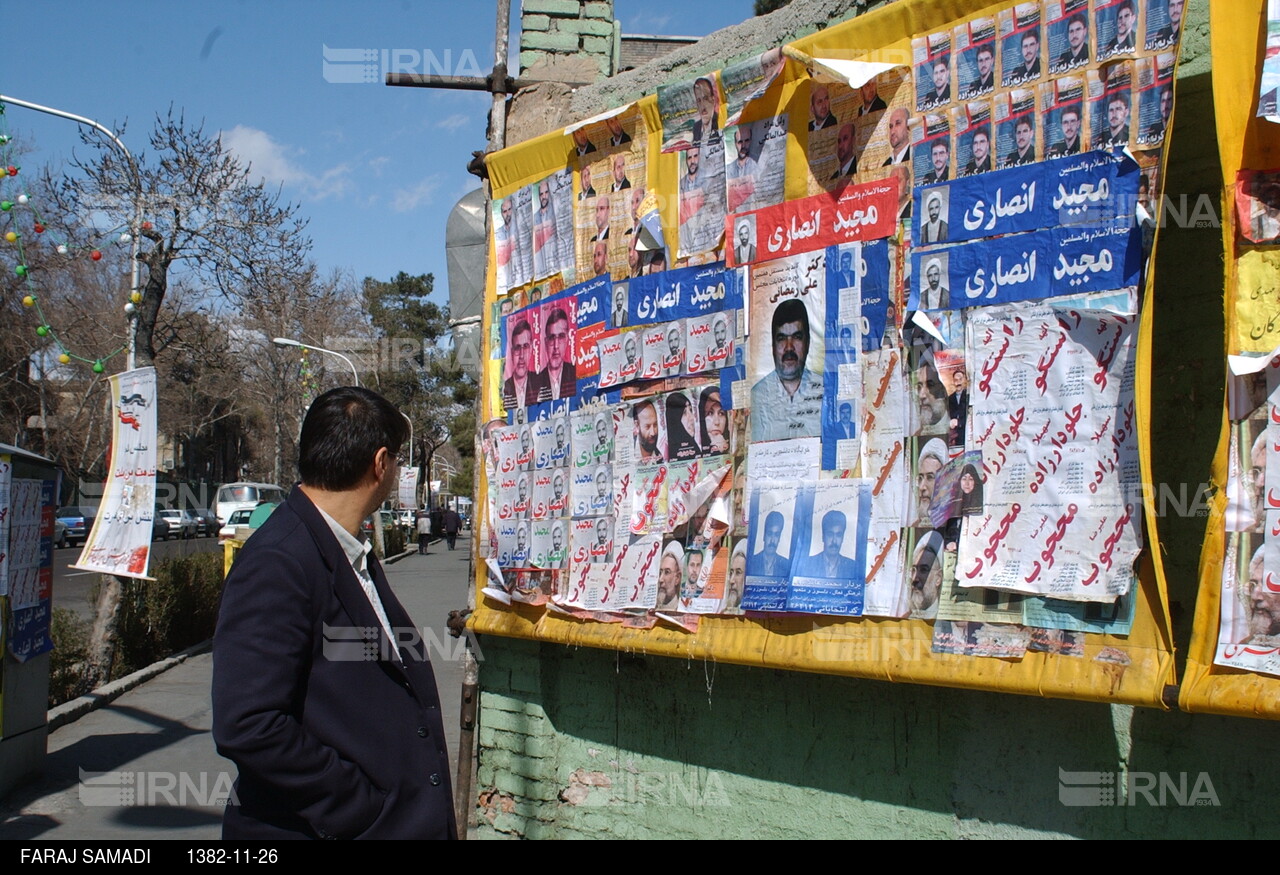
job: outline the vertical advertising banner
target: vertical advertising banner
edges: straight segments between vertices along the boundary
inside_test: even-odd
[[[147,579],[155,502],[156,447],[156,371],[149,367],[120,373],[110,378],[112,409],[112,438],[102,500],[92,529],[74,567],[84,570]]]
[[[400,506],[404,508],[417,508],[417,501],[418,469],[414,467],[404,467],[399,470],[398,498]]]

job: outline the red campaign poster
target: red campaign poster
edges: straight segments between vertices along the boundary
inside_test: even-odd
[[[872,240],[891,236],[895,231],[899,197],[897,176],[876,181],[846,186],[836,191],[784,202],[776,206],[730,216],[726,219],[727,251],[726,260],[729,267],[766,261],[849,242]]]

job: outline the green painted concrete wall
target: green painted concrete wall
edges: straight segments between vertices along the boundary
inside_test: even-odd
[[[1280,831],[1257,804],[1280,777],[1280,767],[1268,753],[1277,728],[1265,722],[877,682],[621,654],[484,637],[477,836],[544,838],[755,838],[1272,837]],[[1151,792],[1103,806],[1067,806],[1060,799],[1060,770],[1108,773],[1118,786],[1129,778]],[[1160,796],[1157,772],[1186,787]],[[1100,802],[1105,785],[1097,778],[1092,799]]]
[[[1268,754],[1278,728],[1270,722],[898,684],[612,653],[483,637],[476,836],[491,838],[861,838],[1154,837],[1272,838],[1280,833],[1259,803],[1280,781],[1280,760]],[[1188,642],[1204,516],[1196,515],[1194,497],[1207,479],[1220,425],[1223,380],[1221,243],[1217,223],[1221,186],[1213,119],[1206,2],[1190,3],[1165,191],[1169,200],[1156,267],[1152,434],[1155,450],[1153,480],[1186,502],[1165,504],[1158,546],[1166,561],[1178,640]],[[1064,787],[1060,771],[1101,773]],[[1064,805],[1064,798],[1101,804]]]

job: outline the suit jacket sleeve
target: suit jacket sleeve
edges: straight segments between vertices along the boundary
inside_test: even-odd
[[[249,779],[289,799],[292,810],[303,818],[318,835],[355,837],[379,817],[387,795],[354,763],[346,760],[301,724],[301,711],[312,661],[322,658],[317,632],[321,628],[320,593],[331,585],[331,576],[317,558],[312,567],[284,548],[288,540],[240,556],[227,579],[214,643],[213,732],[219,753],[238,764],[242,781]],[[300,525],[293,535],[314,549],[309,533]]]

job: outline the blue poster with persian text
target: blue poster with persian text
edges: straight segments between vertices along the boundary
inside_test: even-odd
[[[635,278],[629,281],[627,306],[630,325],[649,324],[702,315],[716,311],[740,309],[743,305],[739,270],[724,270],[723,262],[667,271]]]
[[[1071,225],[1094,224],[1134,214],[1141,168],[1125,153],[1099,150],[962,178],[937,185],[918,188],[914,191],[913,238],[917,245],[944,244]]]

